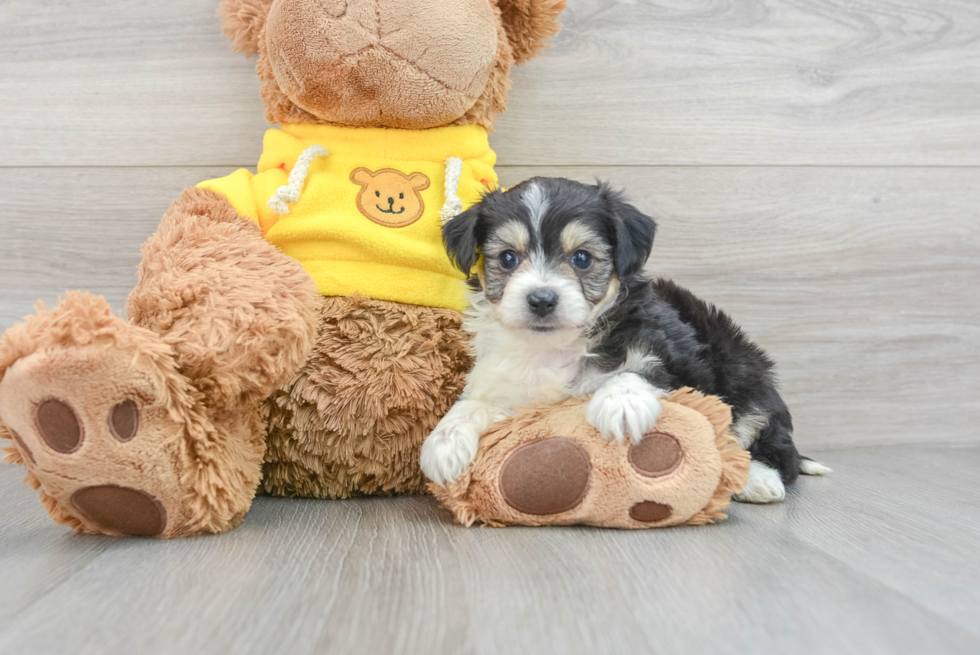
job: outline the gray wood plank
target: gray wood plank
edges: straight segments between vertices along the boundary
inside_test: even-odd
[[[896,169],[783,167],[635,168],[505,168],[501,178],[506,185],[536,174],[558,174],[589,182],[597,174],[628,190],[638,206],[660,220],[659,235],[648,268],[654,274],[670,277],[727,310],[774,356],[784,392],[794,414],[797,442],[805,447],[814,444],[857,444],[935,441],[977,441],[980,436],[980,300],[980,186],[976,169]]]
[[[67,290],[81,290],[103,295],[117,311],[122,312],[128,294],[135,284],[141,244],[155,232],[162,216],[184,187],[231,173],[232,167],[194,168],[88,168],[0,169],[0,185],[9,201],[0,214],[0,283],[0,330],[4,330],[30,312],[38,298],[52,307]],[[44,182],[51,186],[42,190]]]
[[[785,394],[797,420],[797,440],[804,449],[824,445],[918,442],[977,442],[980,416],[980,293],[980,192],[976,169],[898,169],[718,167],[635,168],[501,168],[502,181],[508,185],[535,174],[565,175],[588,181],[596,173],[629,190],[639,207],[659,218],[661,227],[649,270],[673,278],[728,310],[776,359]],[[159,217],[183,186],[229,172],[225,167],[139,169],[53,169],[43,172],[51,191],[36,193],[36,171],[0,170],[0,188],[7,189],[0,245],[0,331],[29,313],[36,298],[53,305],[64,291],[75,288],[104,294],[119,312],[133,283],[141,243],[155,230]]]
[[[944,489],[918,494],[914,503],[901,503],[910,477],[928,489],[930,466],[948,472],[951,487],[973,475],[980,449],[892,448],[825,452],[823,458],[838,467],[832,478],[804,480],[783,506],[734,506],[731,520],[718,526],[639,532],[581,529],[468,529],[453,525],[430,497],[326,502],[259,498],[242,527],[224,536],[165,542],[75,536],[49,522],[30,491],[8,475],[0,476],[0,524],[7,543],[51,543],[52,550],[0,549],[5,572],[31,562],[35,573],[77,557],[88,562],[41,596],[30,593],[31,575],[4,585],[6,596],[31,598],[0,622],[0,652],[69,652],[402,653],[825,653],[973,653],[980,641],[960,620],[977,614],[976,565],[966,559],[978,547],[976,490],[967,491],[960,504],[950,506]],[[946,575],[958,564],[967,568],[958,591]],[[936,605],[937,597],[955,591],[958,609]],[[960,521],[943,527],[937,518],[954,511]],[[939,574],[928,576],[928,562],[943,561]],[[916,460],[924,473],[906,475]],[[903,568],[911,572],[903,589],[900,578]],[[867,563],[878,552],[886,564]]]
[[[980,467],[980,447],[926,449],[920,446],[894,446],[886,450],[871,448],[819,453],[818,459],[836,470],[832,476],[790,490],[804,501],[766,508],[760,512],[740,511],[739,516],[755,526],[763,521],[770,526],[777,525],[797,539],[825,553],[860,574],[876,579],[980,637],[980,623],[977,619],[980,602],[980,526],[976,509],[980,504],[980,488],[976,483],[976,472]]]
[[[563,18],[565,28],[545,56],[515,73],[509,111],[500,119],[493,141],[503,164],[678,164],[979,165],[980,156],[980,6],[968,0],[857,2],[751,0],[735,3],[699,3],[610,0],[571,0]],[[230,51],[213,16],[218,0],[91,0],[82,4],[57,0],[6,0],[0,10],[0,131],[5,166],[54,165],[251,165],[258,156],[263,119],[253,65]]]

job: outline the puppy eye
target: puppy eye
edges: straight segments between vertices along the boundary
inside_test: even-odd
[[[517,267],[520,262],[520,259],[516,252],[512,250],[506,250],[499,255],[500,266],[505,270],[512,270]]]
[[[592,255],[588,252],[584,250],[577,250],[572,257],[572,263],[574,267],[585,270],[592,264]]]
[[[376,193],[376,197],[380,197],[380,192],[376,190],[375,195]]]

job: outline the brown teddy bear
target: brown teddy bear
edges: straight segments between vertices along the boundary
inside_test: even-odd
[[[454,270],[441,245],[441,225],[497,183],[487,134],[505,103],[511,65],[532,59],[554,32],[565,0],[224,0],[220,9],[224,31],[239,51],[257,55],[267,120],[282,126],[267,132],[257,174],[242,170],[183,191],[143,249],[138,282],[127,303],[128,322],[114,316],[102,298],[71,292],[54,311],[42,307],[0,340],[0,436],[12,440],[5,459],[23,466],[52,518],[80,532],[169,538],[226,531],[241,522],[257,491],[286,496],[341,498],[357,494],[422,493],[426,487],[418,466],[419,445],[460,393],[470,360],[461,326],[462,274]]]

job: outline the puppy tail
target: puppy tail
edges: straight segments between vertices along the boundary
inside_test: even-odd
[[[833,471],[831,469],[808,457],[800,455],[800,473],[804,475],[815,476],[822,476]]]

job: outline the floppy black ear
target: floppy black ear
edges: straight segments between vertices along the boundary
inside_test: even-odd
[[[625,201],[620,194],[613,192],[607,188],[603,189],[608,193],[607,198],[611,204],[614,216],[616,236],[615,262],[618,278],[623,279],[639,272],[644,266],[651,253],[656,233],[656,222]]]
[[[480,220],[480,203],[478,203],[448,221],[443,227],[443,242],[448,255],[454,266],[468,275],[478,259],[478,244],[477,227]]]

